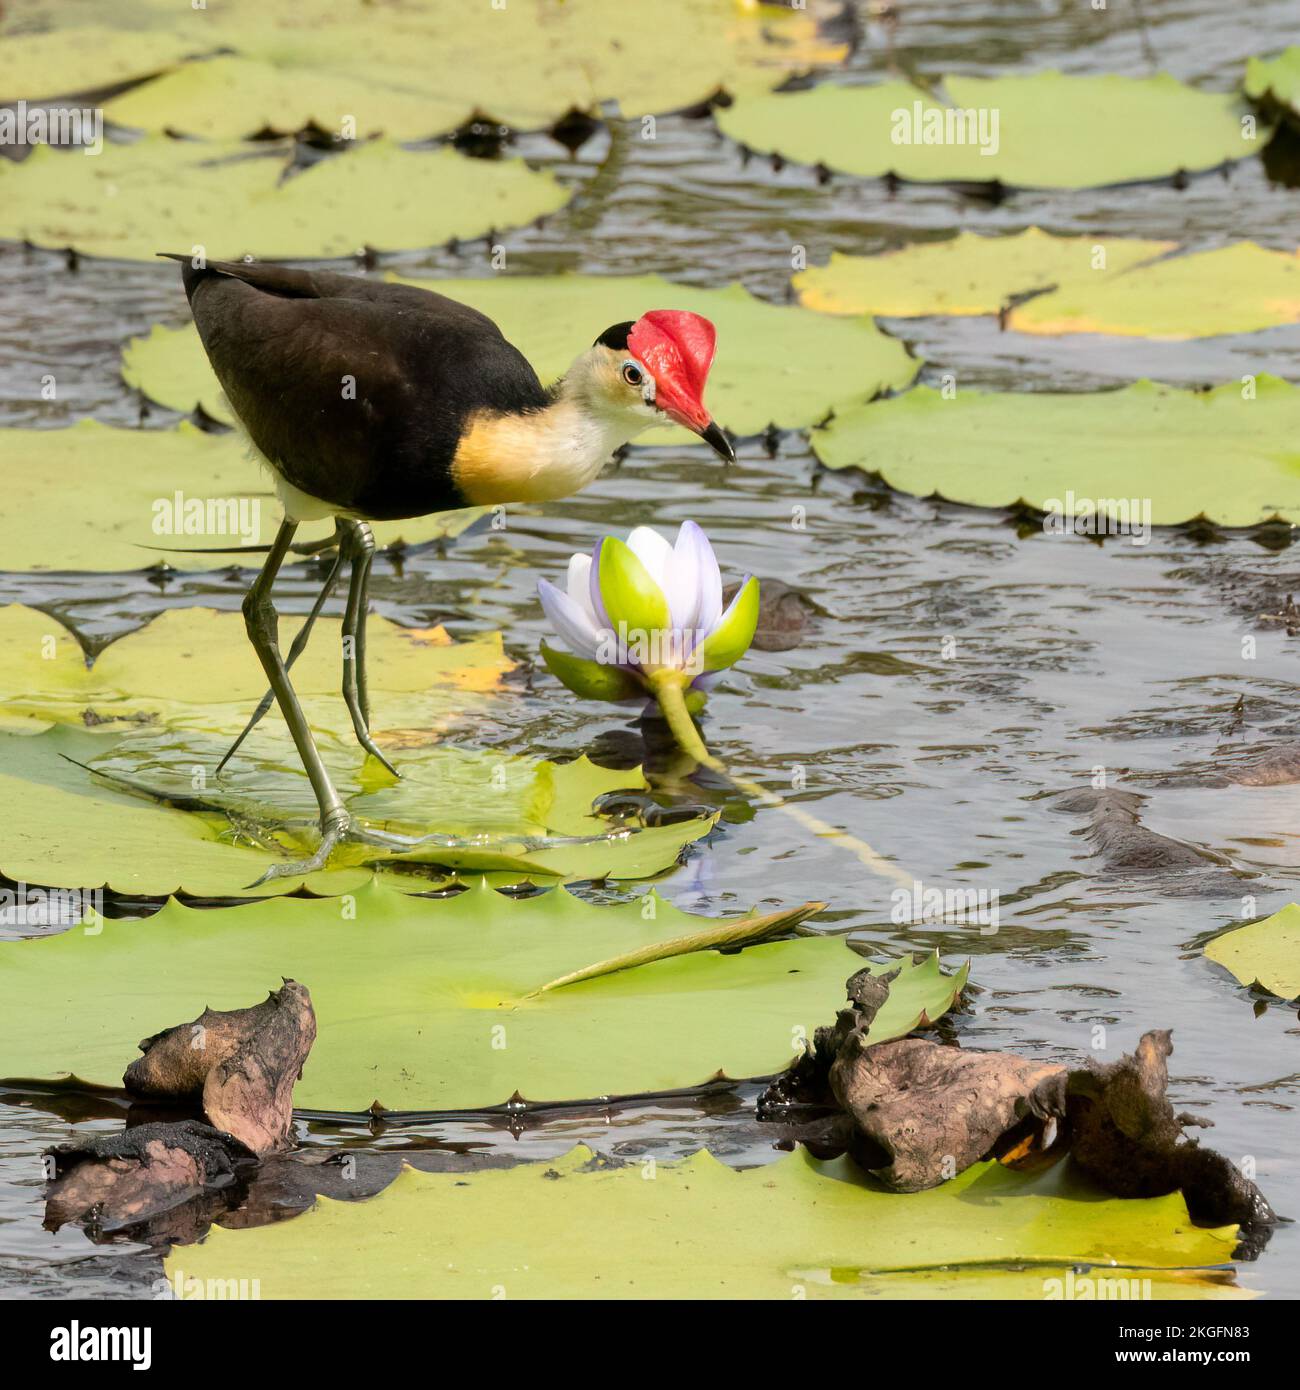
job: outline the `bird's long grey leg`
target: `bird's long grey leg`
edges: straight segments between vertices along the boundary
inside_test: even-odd
[[[290,670],[305,648],[315,621],[334,588],[342,567],[345,533],[342,522],[336,522],[336,537],[338,547],[322,587],[303,625],[295,636],[285,661],[286,671]],[[216,770],[218,776],[251,732],[270,709],[275,699],[274,692],[268,689],[240,734],[218,763]]]
[[[345,522],[349,534],[348,545],[351,562],[348,598],[343,627],[343,696],[351,717],[356,737],[363,749],[378,760],[395,776],[400,775],[374,743],[369,731],[369,713],[365,664],[368,583],[374,552],[374,540],[369,524],[359,521]]]
[[[244,599],[243,608],[248,634],[262,664],[273,693],[290,732],[310,782],[320,810],[321,843],[315,855],[305,862],[275,865],[257,881],[259,885],[273,878],[310,873],[322,868],[349,825],[348,812],[330,780],[291,682],[278,644],[278,617],[272,601],[272,586],[298,525],[286,519],[281,525],[263,568]]]

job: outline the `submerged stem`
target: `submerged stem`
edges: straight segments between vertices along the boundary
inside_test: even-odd
[[[744,794],[782,811],[812,833],[847,848],[871,871],[912,889],[913,876],[879,854],[866,841],[833,826],[796,804],[750,780],[735,775],[707,748],[685,703],[685,678],[681,672],[665,670],[652,675],[650,683],[661,710],[678,745],[700,764],[715,772]]]

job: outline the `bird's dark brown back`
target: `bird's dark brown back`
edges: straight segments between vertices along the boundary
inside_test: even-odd
[[[437,293],[362,277],[270,265],[214,262],[196,269],[188,257],[175,256],[182,263],[185,288],[204,349],[234,410],[258,448],[295,488],[330,505],[376,520],[410,517],[467,504],[452,484],[450,466],[469,417],[479,410],[525,411],[546,405],[547,395],[529,363],[484,314]]]

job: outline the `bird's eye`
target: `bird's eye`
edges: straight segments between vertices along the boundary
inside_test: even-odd
[[[630,361],[625,363],[622,368],[622,377],[627,384],[634,387],[641,385],[643,378],[643,372],[635,363]]]

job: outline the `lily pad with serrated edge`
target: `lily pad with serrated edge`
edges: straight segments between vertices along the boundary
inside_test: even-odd
[[[132,144],[107,144],[97,158],[41,145],[22,163],[0,162],[0,236],[107,258],[152,261],[159,252],[202,253],[213,259],[346,257],[368,247],[379,251],[427,247],[534,220],[561,208],[571,196],[549,172],[535,172],[519,159],[490,161],[466,158],[449,148],[411,152],[386,139],[365,142],[295,173],[288,170],[282,152],[261,153],[256,146],[171,140],[155,134]]]
[[[180,1298],[187,1280],[257,1280],[261,1298],[424,1298],[851,1299],[1009,1296],[1042,1299],[1248,1296],[1222,1280],[1235,1243],[1235,1227],[1195,1228],[1180,1194],[1127,1201],[1102,1194],[1062,1163],[1032,1176],[981,1162],[936,1189],[907,1195],[885,1193],[843,1159],[821,1164],[801,1148],[770,1163],[737,1172],[703,1150],[682,1162],[615,1166],[581,1145],[556,1159],[479,1172],[426,1173],[408,1167],[379,1195],[354,1203],[323,1198],[298,1218],[251,1229],[214,1228],[201,1244],[175,1248],[165,1266]]]
[[[783,1069],[863,962],[841,937],[805,937],[732,951],[697,950],[544,990],[543,986],[592,965],[721,924],[683,913],[658,898],[595,907],[561,889],[530,898],[509,897],[482,885],[447,899],[422,900],[373,884],[342,899],[279,898],[218,910],[191,909],[173,901],[144,922],[92,922],[65,934],[0,944],[0,991],[11,1003],[0,1020],[0,1075],[17,1078],[73,1073],[87,1083],[117,1084],[140,1039],[203,1010],[243,1007],[283,976],[308,986],[319,1022],[318,1038],[293,1097],[298,1106],[356,1113],[377,1100],[388,1110],[452,1110],[500,1103],[515,1093],[540,1101],[659,1091],[702,1084],[720,1071],[738,1079]],[[951,1007],[967,974],[944,975],[934,954],[919,964],[905,963],[872,1027],[872,1039],[900,1036]],[[62,1022],[54,1035],[45,1024],[56,1014]]]
[[[1141,381],[1120,390],[1081,394],[960,391],[949,400],[940,391],[921,386],[899,397],[845,410],[812,438],[816,455],[829,468],[857,467],[876,472],[899,491],[982,507],[1008,507],[1020,502],[1044,511],[1081,515],[1084,502],[1116,516],[1119,509],[1100,505],[1116,499],[1141,515],[1149,501],[1151,525],[1174,525],[1202,516],[1225,526],[1248,526],[1276,517],[1300,521],[1300,389],[1263,373],[1246,385],[1230,382],[1204,393]]]
[[[340,790],[361,822],[410,834],[442,832],[470,841],[458,847],[426,847],[407,854],[348,843],[333,855],[330,868],[302,878],[280,878],[249,891],[270,866],[314,848],[316,811],[292,746],[282,733],[275,741],[258,732],[228,778],[218,783],[212,775],[228,741],[144,729],[126,736],[57,726],[40,735],[0,734],[0,873],[20,883],[158,897],[179,891],[196,897],[269,896],[305,888],[323,896],[349,892],[370,877],[362,863],[373,863],[385,884],[416,894],[437,887],[446,873],[495,874],[504,882],[650,878],[675,867],[686,845],[708,833],[716,819],[711,813],[650,827],[617,827],[591,813],[592,799],[611,791],[645,792],[646,782],[639,770],[612,772],[583,760],[561,765],[437,746],[392,756],[412,780],[410,791],[391,789],[388,774],[369,782],[359,750],[327,738],[317,740]]]
[[[722,132],[750,147],[862,177],[893,175],[921,182],[994,182],[1028,188],[1086,188],[1169,177],[1181,171],[1202,171],[1261,152],[1267,132],[1245,124],[1237,96],[1198,91],[1165,74],[1140,79],[1115,74],[1079,76],[1046,71],[1024,76],[993,78],[951,76],[940,80],[948,104],[902,82],[850,87],[823,84],[809,90],[744,99],[714,114]],[[984,113],[985,130],[963,125],[964,144],[946,126],[959,112]],[[943,143],[922,143],[927,121],[943,127]],[[996,112],[998,126],[995,146],[992,123]]]

